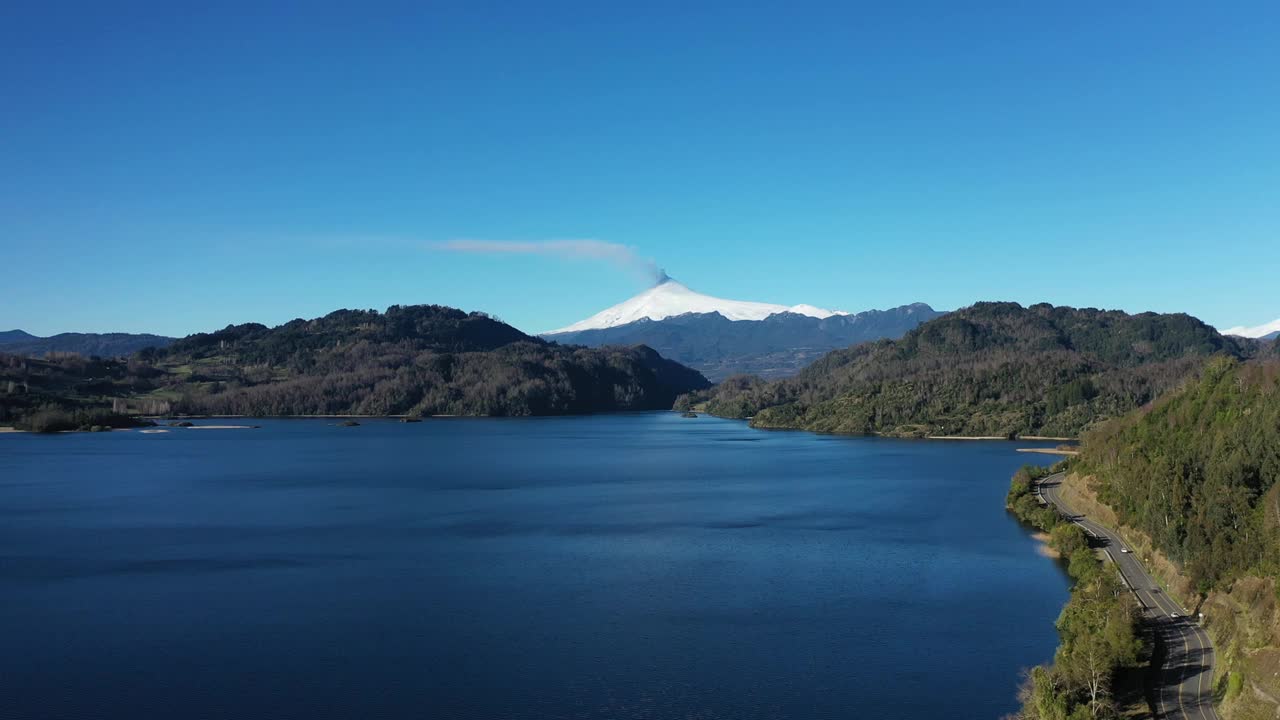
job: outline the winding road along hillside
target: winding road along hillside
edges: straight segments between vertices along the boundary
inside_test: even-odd
[[[1058,491],[1064,474],[1059,473],[1045,477],[1036,487],[1040,497],[1057,508],[1059,512],[1100,540],[1142,606],[1165,652],[1159,683],[1155,695],[1155,710],[1157,717],[1193,720],[1215,720],[1219,717],[1213,706],[1213,651],[1208,635],[1177,602],[1167,595],[1151,577],[1134,554],[1124,551],[1127,547],[1114,531],[1073,512],[1061,499]]]

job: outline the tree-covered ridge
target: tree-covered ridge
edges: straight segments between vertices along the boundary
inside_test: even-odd
[[[193,335],[163,349],[147,349],[125,363],[68,356],[39,361],[12,357],[0,364],[0,420],[19,423],[43,408],[85,413],[96,408],[113,408],[116,412],[263,415],[352,414],[543,415],[631,409],[668,409],[679,394],[705,388],[709,384],[701,375],[641,346],[592,349],[559,345],[532,338],[488,316],[437,306],[392,306],[387,312],[342,310],[314,320],[296,320],[272,329],[258,324],[235,325],[214,333]]]
[[[993,435],[1039,434],[1073,437],[1097,421],[1125,413],[1148,402],[1216,354],[1245,358],[1256,352],[1257,344],[1223,336],[1192,316],[1079,309],[1041,304],[1025,308],[1014,303],[980,303],[923,324],[897,341],[879,341],[829,353],[791,379],[769,383],[736,378],[717,389],[685,400],[691,404],[705,401],[708,412],[733,417],[754,416],[753,425],[851,433]]]
[[[670,408],[678,393],[708,384],[699,374],[662,358],[646,347],[585,349],[522,341],[485,352],[447,352],[407,350],[399,343],[378,344],[361,341],[347,347],[313,351],[284,366],[240,365],[219,362],[202,364],[198,382],[190,382],[176,388],[181,394],[174,404],[175,411],[196,414],[296,415],[312,414],[521,416],[593,412],[598,411]]]
[[[212,333],[198,333],[176,341],[166,348],[148,354],[155,359],[178,357],[196,359],[218,356],[235,358],[243,362],[290,363],[301,353],[326,350],[362,342],[374,344],[399,343],[412,350],[431,350],[447,352],[488,351],[515,342],[536,340],[484,313],[463,311],[439,305],[400,306],[395,304],[382,313],[372,310],[339,310],[312,320],[296,319],[274,328],[255,323],[233,325]]]
[[[1120,311],[1108,311],[1086,308],[1057,307],[1044,303],[1024,308],[1014,302],[984,302],[923,325],[918,332],[907,334],[900,345],[900,353],[905,359],[931,353],[944,354],[1007,348],[1029,351],[1071,350],[1111,365],[1130,366],[1180,358],[1188,354],[1208,354],[1221,351],[1239,352],[1247,344],[1220,334],[1214,329],[1190,315],[1145,313],[1131,315]]]
[[[1101,426],[1086,435],[1079,469],[1095,476],[1100,497],[1115,509],[1125,523],[1146,532],[1160,550],[1182,567],[1201,591],[1217,588],[1246,573],[1280,578],[1280,428],[1280,362],[1271,360],[1242,363],[1225,359],[1209,363],[1198,378],[1143,411]]]

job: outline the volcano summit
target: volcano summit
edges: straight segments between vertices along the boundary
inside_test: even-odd
[[[542,335],[547,339],[563,343],[593,346],[646,344],[665,356],[697,369],[714,382],[737,373],[751,373],[770,378],[789,376],[827,351],[881,338],[897,338],[923,322],[943,314],[920,302],[887,310],[871,310],[854,314],[802,304],[791,306],[719,298],[699,293],[664,275],[658,283],[642,293],[569,326]]]

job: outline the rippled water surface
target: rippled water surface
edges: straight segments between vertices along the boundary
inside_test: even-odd
[[[735,422],[658,413],[557,419],[373,421],[348,429],[323,420],[262,421],[258,430],[0,436],[0,706],[5,717],[538,718],[994,718],[1013,709],[1019,669],[1050,658],[1056,641],[1052,624],[1066,596],[1066,579],[1001,507],[1009,476],[1020,464],[1049,458],[1015,453],[1010,443],[905,441],[756,431]]]

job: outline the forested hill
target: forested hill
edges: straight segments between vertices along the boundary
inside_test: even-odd
[[[312,320],[297,319],[274,328],[254,323],[233,325],[216,332],[195,334],[176,341],[166,348],[146,355],[151,358],[182,358],[190,360],[218,357],[234,358],[240,363],[257,363],[288,364],[298,359],[299,354],[312,353],[363,343],[376,345],[397,344],[412,350],[444,352],[490,351],[517,341],[536,341],[518,330],[483,313],[463,311],[439,305],[403,306],[395,305],[382,313],[371,310],[339,310]]]
[[[1280,572],[1280,420],[1280,363],[1272,359],[1241,363],[1224,359],[1210,363],[1196,380],[1156,402],[1151,408],[1102,425],[1086,435],[1078,470],[1096,476],[1101,499],[1117,510],[1123,522],[1146,532],[1168,557],[1181,565],[1201,590],[1216,587],[1249,570],[1275,575]]]
[[[1203,622],[1214,643],[1223,718],[1280,718],[1280,559],[1280,360],[1269,357],[1242,363],[1226,359],[1212,361],[1197,378],[1143,410],[1102,425],[1085,436],[1082,453],[1073,467],[1117,514],[1121,523],[1138,531],[1130,537],[1143,547],[1152,546],[1171,561],[1178,575],[1162,572],[1164,583],[1205,616]]]
[[[0,418],[12,420],[48,404],[79,410],[96,407],[125,407],[129,412],[258,415],[352,414],[540,415],[635,409],[669,409],[677,396],[710,385],[699,373],[664,358],[645,346],[592,349],[558,345],[533,338],[484,314],[437,306],[393,306],[385,312],[341,310],[313,320],[296,320],[272,329],[256,324],[230,326],[218,332],[190,336],[162,349],[146,349],[127,362],[91,362],[75,357],[40,362],[11,359],[1,365],[6,393],[0,395]]]
[[[899,340],[869,343],[826,354],[794,378],[775,382],[733,377],[710,392],[692,396],[683,402],[706,402],[708,412],[731,417],[754,416],[754,426],[837,432],[906,435],[1034,435],[1075,436],[1098,420],[1121,415],[1148,402],[1217,354],[1240,358],[1257,353],[1257,343],[1223,336],[1197,319],[1184,314],[1140,314],[1040,305],[1025,308],[1015,303],[979,303],[920,325]]]

